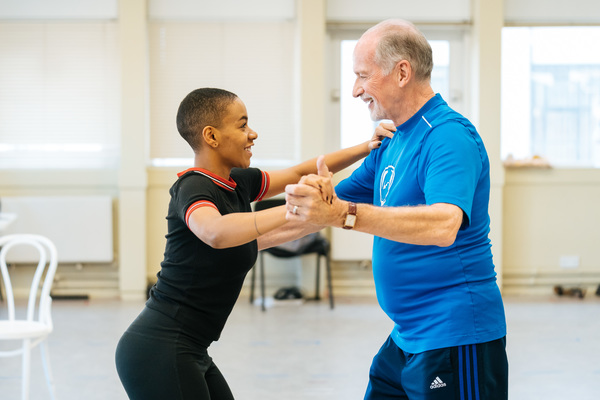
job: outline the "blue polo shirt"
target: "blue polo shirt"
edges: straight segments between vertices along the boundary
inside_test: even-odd
[[[437,203],[449,203],[460,207],[464,214],[463,223],[454,244],[448,247],[412,245],[375,236],[373,250],[373,271],[378,301],[384,311],[395,323],[391,336],[400,348],[410,353],[418,353],[434,349],[492,341],[506,335],[506,326],[502,299],[497,285],[489,237],[489,221],[488,209],[490,185],[488,156],[482,141],[474,126],[464,117],[451,109],[439,94],[427,102],[414,116],[398,127],[393,139],[385,139],[379,149],[373,151],[353,174],[336,186],[336,194],[343,199],[385,207],[431,205]]]

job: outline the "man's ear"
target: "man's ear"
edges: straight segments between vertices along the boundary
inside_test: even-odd
[[[215,128],[211,126],[205,126],[202,132],[203,141],[209,146],[207,147],[213,147],[213,148],[218,146],[219,137],[218,130]]]
[[[404,87],[412,78],[412,67],[410,63],[406,60],[400,60],[396,65],[394,69],[394,73],[399,87]]]

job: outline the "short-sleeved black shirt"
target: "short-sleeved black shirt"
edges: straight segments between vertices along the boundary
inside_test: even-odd
[[[200,240],[188,227],[188,218],[192,211],[201,206],[213,206],[223,215],[238,212],[251,212],[251,202],[262,199],[269,186],[269,177],[267,173],[255,168],[241,169],[232,169],[229,181],[202,169],[192,168],[178,174],[179,178],[170,189],[171,199],[167,216],[168,228],[166,247],[157,282],[152,288],[146,306],[170,316],[180,323],[185,334],[202,346],[208,347],[212,341],[218,340],[225,323],[239,295],[245,276],[255,263],[258,251],[256,240],[240,246],[224,249],[214,249]]]

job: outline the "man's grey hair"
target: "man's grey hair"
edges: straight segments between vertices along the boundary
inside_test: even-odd
[[[386,20],[375,26],[368,31],[376,33],[379,37],[376,47],[375,54],[375,63],[380,66],[386,75],[390,74],[399,61],[406,60],[410,63],[415,76],[418,81],[430,81],[433,67],[433,59],[431,46],[425,37],[412,23],[402,20]]]

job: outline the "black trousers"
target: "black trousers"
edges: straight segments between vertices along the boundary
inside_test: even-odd
[[[233,400],[234,398],[226,381],[208,354],[207,349],[194,343],[192,338],[186,337],[176,321],[152,309],[145,308],[123,335],[118,344],[116,351],[116,364],[119,377],[129,398],[135,400]]]

